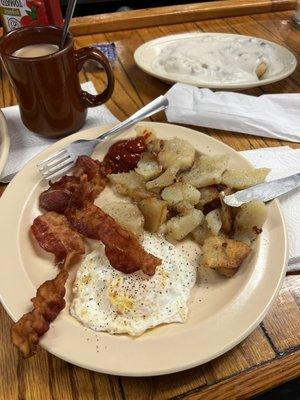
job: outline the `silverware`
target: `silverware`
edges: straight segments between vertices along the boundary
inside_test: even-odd
[[[253,200],[258,200],[266,202],[286,193],[300,186],[300,173],[295,174],[287,177],[256,185],[247,189],[239,191],[233,194],[224,197],[224,202],[228,205],[234,207],[238,207]]]
[[[63,29],[60,43],[59,48],[59,50],[62,50],[64,47],[66,38],[68,33],[69,27],[70,22],[73,15],[76,3],[76,0],[69,0],[68,3],[66,12],[65,17]]]
[[[95,147],[100,143],[106,140],[114,138],[124,131],[138,122],[154,114],[167,108],[168,104],[168,100],[165,96],[161,96],[148,104],[124,121],[118,124],[97,138],[92,140],[83,140],[85,139],[78,140],[70,144],[65,148],[49,157],[38,164],[37,165],[44,179],[49,180],[62,175],[72,168],[76,160],[79,155],[91,155]]]

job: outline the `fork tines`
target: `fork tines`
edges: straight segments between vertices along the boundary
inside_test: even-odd
[[[51,156],[36,165],[45,179],[50,179],[59,176],[68,171],[74,162],[74,161],[70,156],[67,150],[68,149],[64,149]]]

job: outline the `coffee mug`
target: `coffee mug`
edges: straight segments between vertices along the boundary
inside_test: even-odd
[[[16,95],[19,104],[21,117],[24,124],[28,129],[45,137],[57,138],[79,130],[84,124],[87,112],[87,108],[101,105],[110,98],[114,88],[114,77],[108,61],[102,52],[92,47],[85,47],[75,51],[73,36],[68,34],[65,46],[62,50],[40,57],[32,57],[26,58],[12,55],[25,46],[41,44],[59,44],[62,32],[60,28],[49,26],[44,27],[27,27],[14,30],[2,38],[0,42],[0,56]],[[78,74],[86,60],[95,60],[103,66],[107,79],[107,86],[101,94],[93,95],[81,89]]]

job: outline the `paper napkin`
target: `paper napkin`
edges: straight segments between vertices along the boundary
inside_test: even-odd
[[[294,150],[287,146],[281,147],[263,148],[255,150],[244,151],[240,152],[256,167],[266,167],[272,169],[266,180],[272,180],[282,178],[300,172],[300,149]],[[278,198],[281,204],[287,227],[289,246],[289,265],[287,269],[300,270],[300,195],[300,187]]]
[[[177,83],[166,93],[169,101],[169,106],[166,112],[166,115],[169,122],[173,122],[244,133],[260,136],[285,140],[295,142],[300,142],[300,93],[290,94],[279,94],[263,95],[256,97],[234,92],[214,92],[208,89],[202,89],[189,85]]]
[[[0,178],[0,182],[8,183],[12,178],[8,176],[18,172],[32,157],[59,139],[48,139],[37,135],[28,130],[22,123],[18,106],[13,106],[11,107],[3,108],[2,110],[6,118],[8,126],[8,131],[10,138],[10,149],[8,159]],[[81,130],[108,124],[113,124],[119,122],[104,105],[93,108],[89,108],[86,121]],[[96,89],[91,81],[82,84],[82,89],[87,91],[93,94],[97,94]]]

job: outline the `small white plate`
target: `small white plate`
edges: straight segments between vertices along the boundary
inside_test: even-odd
[[[112,335],[87,329],[69,314],[71,295],[70,285],[75,274],[75,269],[68,283],[66,299],[67,303],[66,307],[58,316],[40,342],[41,346],[51,353],[67,361],[85,368],[105,373],[129,376],[147,376],[165,374],[187,369],[206,362],[224,353],[239,343],[256,328],[267,312],[281,287],[287,261],[287,243],[286,230],[278,201],[272,201],[268,206],[268,217],[261,236],[255,245],[255,249],[233,278],[227,279],[208,269],[200,269],[200,281],[193,289],[188,319],[184,324],[177,323],[155,327],[136,339],[125,335]],[[53,264],[53,257],[47,254],[31,241],[29,230],[33,220],[40,212],[38,205],[39,194],[48,186],[41,180],[36,164],[78,138],[96,138],[106,127],[98,127],[69,136],[55,143],[33,159],[21,170],[8,186],[0,201],[0,240],[1,244],[0,261],[0,299],[10,316],[15,321],[32,308],[30,300],[35,294],[37,287],[58,273]],[[177,137],[188,140],[198,151],[207,154],[229,154],[231,166],[244,168],[250,165],[246,159],[230,147],[202,133],[183,127],[168,124],[147,122],[142,125],[155,130],[159,138],[166,139]],[[115,198],[112,189],[108,186],[95,202],[100,205]],[[93,157],[101,160],[111,143],[103,143],[95,149]],[[193,255],[196,244],[189,240],[177,244],[188,254]],[[135,133],[131,131],[123,133],[119,138],[132,137]]]
[[[3,170],[8,156],[10,144],[10,140],[8,135],[8,131],[7,124],[5,117],[2,111],[0,109],[0,177]]]
[[[286,48],[268,40],[260,39],[264,42],[272,45],[277,53],[283,64],[283,68],[280,72],[257,81],[248,81],[236,83],[230,82],[207,82],[196,77],[177,74],[169,74],[154,67],[154,62],[163,48],[169,44],[178,41],[178,43],[183,40],[197,38],[201,38],[209,36],[214,38],[227,37],[238,37],[248,39],[252,38],[249,36],[220,33],[207,33],[196,32],[192,33],[179,34],[166,36],[149,41],[137,48],[134,54],[134,59],[136,63],[142,70],[151,75],[168,83],[179,82],[193,85],[198,87],[202,87],[214,89],[235,89],[240,90],[269,84],[283,79],[293,73],[297,65],[296,57]]]

